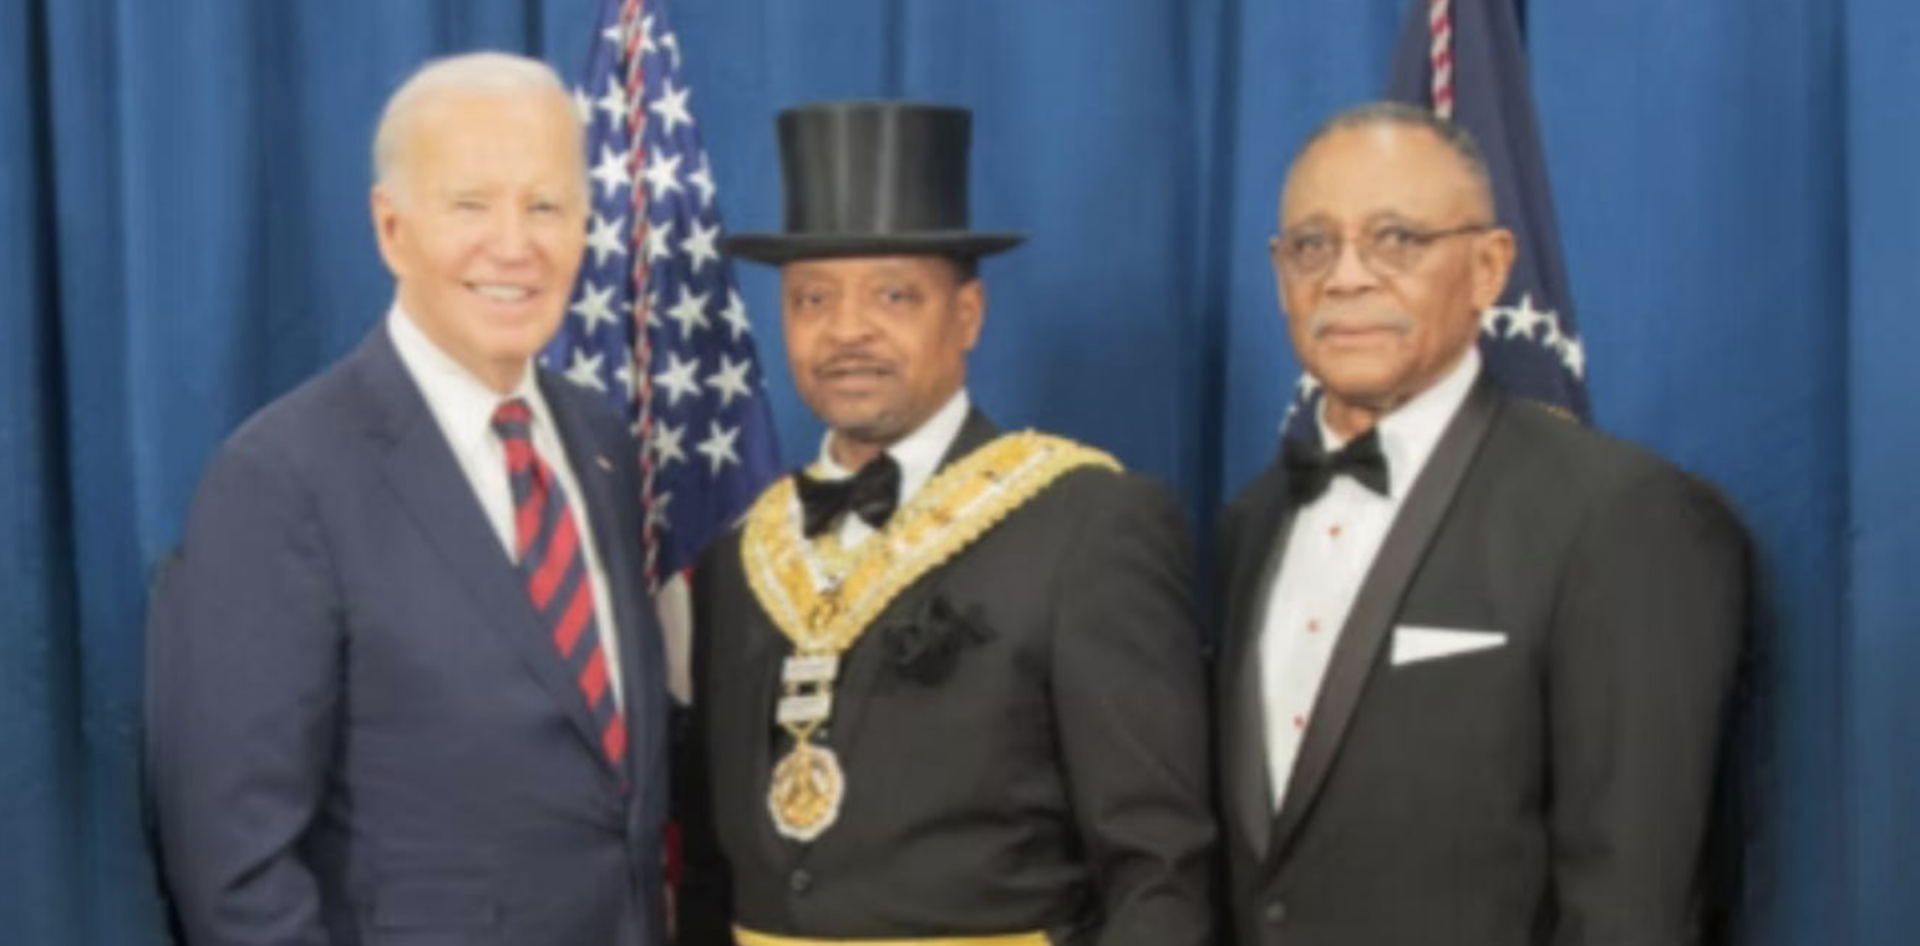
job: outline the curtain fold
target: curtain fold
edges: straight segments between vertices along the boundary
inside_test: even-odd
[[[587,49],[595,0],[288,1],[0,0],[0,665],[0,943],[144,946],[166,935],[141,817],[138,774],[145,577],[177,539],[189,495],[211,450],[248,414],[345,352],[378,320],[392,291],[373,244],[367,201],[370,137],[385,94],[426,56],[486,46],[541,55],[570,77]],[[1920,462],[1920,374],[1911,367],[1920,294],[1920,111],[1920,8],[1902,0],[1630,0],[1580,5],[1537,0],[1525,16],[1536,100],[1588,362],[1596,425],[1654,448],[1721,486],[1753,532],[1760,583],[1751,729],[1740,752],[1746,943],[1901,943],[1920,869],[1920,689],[1908,680],[1920,667],[1920,516],[1906,486]],[[1339,107],[1379,95],[1405,0],[810,0],[675,0],[674,19],[726,219],[738,230],[777,228],[781,204],[771,116],[781,107],[828,97],[904,97],[958,102],[974,108],[974,225],[1028,231],[1029,244],[987,264],[988,324],[969,377],[977,401],[1005,426],[1037,425],[1096,443],[1175,487],[1203,537],[1216,507],[1269,459],[1295,374],[1265,253],[1286,161],[1310,127]],[[765,363],[786,461],[798,465],[817,449],[819,429],[794,396],[783,358]],[[756,329],[779,351],[774,273],[747,265],[741,287]]]

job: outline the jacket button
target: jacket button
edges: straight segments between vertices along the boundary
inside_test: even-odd
[[[790,890],[796,894],[805,894],[811,887],[813,879],[810,873],[803,869],[796,869],[790,874],[789,881]]]
[[[1268,925],[1278,926],[1284,922],[1287,914],[1286,905],[1282,902],[1277,900],[1269,903],[1263,911],[1263,918]]]

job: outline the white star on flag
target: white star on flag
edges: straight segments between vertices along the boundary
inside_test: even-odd
[[[671,219],[650,223],[646,234],[645,251],[649,264],[672,258],[673,254],[669,243],[675,222]]]
[[[682,158],[678,155],[667,155],[655,152],[651,157],[643,175],[647,182],[650,198],[656,202],[671,194],[681,190],[682,186],[678,179],[678,171]]]
[[[721,319],[729,326],[732,341],[738,342],[744,334],[748,333],[751,327],[743,301],[737,292],[729,289],[727,306],[719,313]]]
[[[646,326],[649,330],[665,328],[665,323],[661,315],[665,308],[663,299],[657,290],[647,295]]]
[[[677,353],[668,352],[669,366],[655,377],[655,384],[667,390],[669,406],[677,406],[682,396],[699,396],[700,388],[696,375],[699,365],[697,360],[682,361]]]
[[[685,428],[663,422],[655,428],[653,444],[652,445],[656,463],[663,470],[675,462],[683,462],[687,459],[681,444]]]
[[[692,231],[681,243],[680,248],[689,258],[691,270],[696,274],[707,264],[718,262],[720,255],[714,244],[720,233],[718,226],[706,227],[697,218],[692,225]]]
[[[617,324],[618,319],[614,312],[612,303],[614,292],[613,285],[597,286],[588,280],[583,286],[579,300],[568,311],[580,317],[586,324],[586,331],[592,332],[598,324],[603,323],[610,326]]]
[[[592,125],[594,109],[593,101],[588,97],[583,89],[575,88],[571,94],[577,118],[583,126]]]
[[[648,108],[665,123],[664,133],[672,135],[679,125],[690,125],[692,120],[688,107],[688,100],[690,89],[675,90],[670,78],[663,81],[660,97]]]
[[[587,246],[593,254],[593,268],[606,267],[608,258],[625,256],[627,252],[624,233],[625,221],[624,217],[604,217],[597,213],[592,216]]]
[[[720,357],[721,367],[706,379],[706,385],[720,395],[722,409],[729,407],[735,397],[751,398],[752,390],[747,380],[747,375],[752,366],[750,362],[744,361],[736,363],[723,352]]]
[[[1565,337],[1558,350],[1563,362],[1569,371],[1577,378],[1584,379],[1585,360],[1584,355],[1584,344],[1576,337]]]
[[[712,206],[716,191],[716,185],[712,176],[709,162],[703,154],[699,169],[688,175],[687,179],[699,194],[701,206],[705,208]]]
[[[622,359],[621,365],[615,372],[615,379],[623,388],[623,398],[630,399],[634,396],[636,379],[633,359],[629,356]]]
[[[628,103],[624,90],[613,76],[609,76],[604,94],[595,101],[595,108],[606,115],[616,134],[622,130],[628,110]]]
[[[589,174],[594,182],[604,188],[607,198],[615,196],[623,188],[629,186],[628,163],[627,153],[614,151],[611,147],[602,146],[600,160]]]
[[[646,527],[650,530],[663,530],[670,529],[672,520],[669,511],[670,504],[673,497],[671,493],[662,491],[654,495],[648,509],[647,516],[648,522]]]
[[[1507,317],[1506,337],[1522,337],[1531,338],[1538,326],[1548,323],[1551,313],[1542,312],[1532,306],[1530,296],[1522,295],[1521,299],[1513,306],[1502,307],[1496,306],[1490,311]]]
[[[604,356],[601,352],[589,355],[583,351],[575,351],[572,356],[573,361],[566,371],[566,377],[576,385],[605,393],[606,389],[604,382],[600,377],[600,367]]]
[[[642,535],[646,579],[658,608],[668,652],[669,685],[678,699],[689,697],[686,575],[696,555],[736,519],[781,469],[747,310],[735,288],[732,265],[723,253],[715,181],[704,149],[666,0],[601,0],[591,49],[569,97],[583,127],[589,163],[587,250],[560,329],[542,354],[542,365],[603,396],[622,413],[639,440],[638,466],[645,521],[632,524]],[[718,319],[728,331],[710,331]]]
[[[709,298],[706,294],[694,293],[690,288],[683,292],[681,299],[667,312],[667,317],[680,325],[682,341],[690,339],[696,330],[706,328],[710,323],[704,310]]]
[[[711,472],[716,475],[729,463],[739,464],[739,458],[735,450],[734,443],[739,433],[739,427],[726,427],[716,421],[710,422],[709,436],[696,447],[696,451],[706,456],[711,464]]]

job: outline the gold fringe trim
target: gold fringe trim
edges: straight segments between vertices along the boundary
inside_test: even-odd
[[[1062,438],[1026,431],[1002,435],[937,474],[881,529],[855,549],[828,556],[804,537],[800,507],[791,478],[784,478],[765,491],[747,514],[741,546],[746,579],[760,603],[801,655],[842,655],[901,592],[932,570],[946,563],[1062,476],[1081,467],[1122,469],[1111,455]]]

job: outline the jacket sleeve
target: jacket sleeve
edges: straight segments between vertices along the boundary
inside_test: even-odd
[[[1189,946],[1211,942],[1216,833],[1210,807],[1209,739],[1200,643],[1192,599],[1191,551],[1180,511],[1167,491],[1142,479],[1101,475],[1087,479],[1093,494],[1069,547],[1053,593],[1055,720],[1077,826],[1097,875],[1104,910],[1098,942],[1105,946]]]
[[[1556,945],[1697,943],[1701,908],[1703,847],[1747,612],[1747,555],[1743,532],[1718,499],[1702,485],[1663,468],[1619,491],[1587,515],[1569,559],[1556,612],[1547,666],[1551,780],[1550,820]]]
[[[152,799],[166,880],[187,942],[199,946],[327,944],[315,877],[301,854],[301,840],[321,808],[332,755],[339,698],[341,612],[332,565],[312,505],[287,463],[257,446],[229,446],[210,466],[191,509],[181,556],[170,565],[150,610],[148,721]]]

